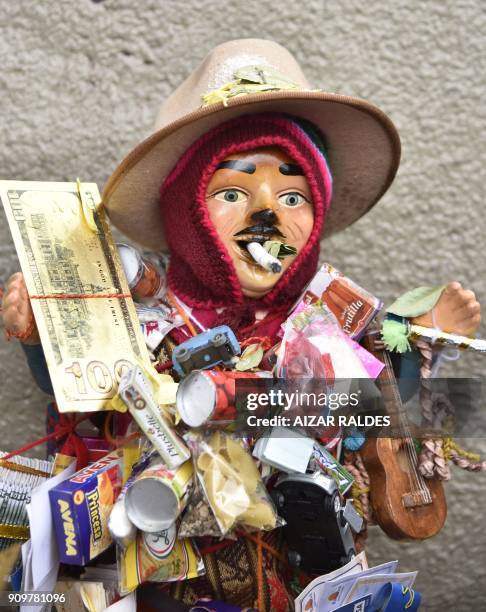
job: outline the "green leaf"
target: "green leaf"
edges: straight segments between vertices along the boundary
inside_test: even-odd
[[[266,251],[271,255],[280,259],[290,255],[294,257],[297,253],[297,249],[291,245],[285,244],[277,240],[269,240],[264,242],[263,246]]]
[[[412,290],[404,294],[395,301],[392,305],[387,308],[386,312],[408,318],[419,316],[429,312],[435,305],[446,285],[439,286],[423,286]]]
[[[244,371],[252,369],[258,367],[263,358],[264,353],[263,349],[261,345],[257,343],[248,346],[245,349],[236,365],[236,371]]]
[[[289,255],[295,256],[297,253],[297,249],[294,247],[290,245],[286,244],[282,244],[281,243],[280,248],[278,255],[279,259]]]
[[[280,251],[282,243],[278,241],[274,240],[269,240],[264,242],[263,247],[268,253],[274,257],[277,257]]]

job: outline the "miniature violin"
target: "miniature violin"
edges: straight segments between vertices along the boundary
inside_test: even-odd
[[[432,479],[425,480],[418,471],[418,456],[403,408],[389,354],[385,351],[377,328],[364,338],[363,343],[366,349],[386,365],[377,380],[384,402],[385,411],[391,417],[394,428],[400,435],[393,438],[369,438],[360,452],[364,463],[370,477],[370,501],[376,521],[389,537],[398,540],[408,539],[421,540],[429,538],[437,534],[445,523],[447,508],[442,482]]]

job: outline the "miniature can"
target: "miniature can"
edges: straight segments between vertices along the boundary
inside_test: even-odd
[[[127,244],[118,243],[117,246],[124,271],[127,277],[128,285],[133,296],[137,298],[159,298],[163,296],[165,287],[164,279],[154,264],[141,256],[137,249]]]
[[[119,499],[114,505],[110,514],[108,521],[108,528],[112,538],[116,542],[124,549],[128,547],[136,538],[137,530],[135,526],[128,517],[123,499]]]
[[[176,406],[182,420],[187,426],[195,428],[203,426],[219,426],[223,427],[235,421],[238,416],[238,409],[236,405],[236,380],[247,379],[272,378],[272,374],[268,372],[242,372],[211,370],[192,371],[179,385],[176,398]]]
[[[108,522],[108,528],[113,539],[118,545],[125,549],[135,540],[137,532],[135,525],[130,520],[127,514],[124,500],[126,493],[137,477],[141,473],[146,469],[152,459],[153,455],[144,455],[133,468],[129,477],[124,484],[118,497],[112,509]],[[124,465],[128,459],[124,457]]]
[[[193,466],[191,461],[188,461],[174,471],[161,463],[154,463],[142,472],[127,491],[124,499],[126,511],[129,519],[139,530],[149,533],[161,532],[172,526],[180,514],[185,508],[192,489],[193,481]]]

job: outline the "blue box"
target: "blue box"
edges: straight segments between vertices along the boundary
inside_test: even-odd
[[[49,491],[50,503],[61,563],[76,565],[85,565],[109,547],[112,541],[107,525],[109,516],[114,503],[120,492],[122,484],[122,465],[120,452],[114,451],[93,464],[79,471],[69,479],[61,483]]]

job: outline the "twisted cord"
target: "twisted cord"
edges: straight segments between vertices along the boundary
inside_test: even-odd
[[[344,457],[344,464],[346,468],[351,474],[355,481],[351,489],[351,496],[356,510],[363,518],[364,523],[361,531],[355,535],[355,545],[358,553],[364,549],[364,544],[368,536],[368,526],[373,525],[372,510],[369,497],[370,487],[370,480],[369,475],[364,465],[359,452],[350,451],[346,451]]]
[[[434,427],[437,423],[438,418],[442,422],[442,417],[438,414],[440,407],[446,405],[442,397],[440,403],[436,402],[435,407],[431,381],[432,369],[432,360],[433,350],[431,345],[427,342],[423,340],[418,340],[415,345],[419,350],[422,358],[420,370],[420,388],[419,395],[423,419],[425,427]],[[427,438],[423,440],[418,462],[418,470],[423,477],[429,479],[436,478],[440,480],[449,480],[451,476],[450,469],[444,456],[443,443],[442,439]]]
[[[437,478],[441,480],[449,480],[451,476],[450,468],[446,462],[451,461],[460,468],[472,472],[486,472],[486,460],[481,460],[479,454],[469,452],[463,449],[449,437],[436,439],[429,438],[424,440],[419,459],[419,471],[426,478]],[[423,417],[426,424],[437,429],[441,428],[447,418],[454,417],[454,407],[448,398],[442,394],[433,394],[431,389],[432,355],[432,346],[424,340],[417,340],[416,345],[422,355],[420,399]]]

